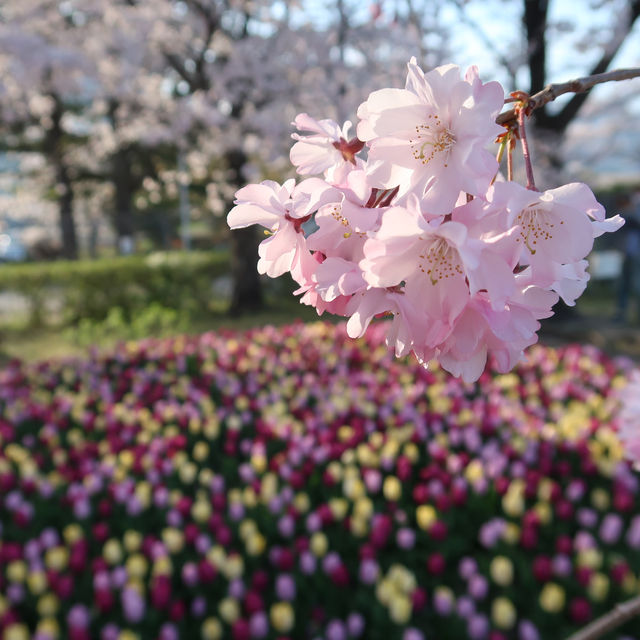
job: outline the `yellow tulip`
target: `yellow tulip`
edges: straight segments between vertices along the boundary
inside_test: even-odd
[[[275,630],[282,633],[287,633],[292,629],[295,623],[295,614],[291,605],[287,602],[279,602],[272,605],[270,609],[270,617],[271,623]]]

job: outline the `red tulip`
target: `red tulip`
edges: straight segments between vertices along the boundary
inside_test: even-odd
[[[444,571],[446,567],[446,562],[444,557],[440,552],[435,552],[428,557],[426,564],[427,570],[430,574],[435,575],[441,575]]]
[[[574,622],[578,624],[585,624],[592,618],[592,612],[591,605],[587,599],[583,597],[576,597],[570,602],[569,609],[569,615]]]

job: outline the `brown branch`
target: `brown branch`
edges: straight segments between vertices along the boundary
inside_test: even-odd
[[[184,60],[177,54],[166,51],[163,52],[166,61],[169,65],[189,86],[191,91],[195,91],[196,85],[196,79],[189,73],[188,73],[184,67]]]
[[[620,69],[576,79],[563,83],[549,84],[542,90],[530,97],[527,103],[529,113],[554,100],[559,96],[568,93],[583,93],[588,91],[595,85],[607,82],[632,79],[640,76],[640,67],[634,68]],[[502,125],[509,126],[517,124],[517,112],[513,108],[497,116],[496,122]]]
[[[628,5],[628,12],[623,11],[618,25],[614,26],[612,37],[605,46],[601,57],[591,69],[589,75],[600,74],[606,72],[633,28],[635,21],[640,15],[640,0],[632,0]],[[552,116],[542,112],[546,127],[560,132],[564,131],[578,113],[588,96],[584,93],[578,93],[573,96],[564,106],[559,113]]]
[[[524,160],[527,178],[527,189],[536,191],[530,152],[526,135],[525,118],[526,116],[525,107],[518,109],[518,125]]]
[[[597,640],[602,637],[607,633],[619,627],[627,621],[640,613],[640,596],[637,596],[627,601],[619,604],[611,611],[593,622],[579,631],[571,635],[567,640]]]

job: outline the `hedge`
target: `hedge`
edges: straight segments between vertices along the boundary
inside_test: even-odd
[[[30,323],[34,325],[43,324],[73,324],[82,318],[105,319],[111,308],[120,307],[127,317],[153,303],[167,307],[204,312],[209,306],[213,297],[212,284],[214,279],[228,272],[228,254],[224,252],[197,251],[191,252],[156,253],[145,256],[116,257],[96,260],[63,261],[0,266],[0,292],[12,291],[25,296],[30,302]],[[51,299],[55,300],[54,306],[46,303]],[[52,313],[52,308],[61,310]]]

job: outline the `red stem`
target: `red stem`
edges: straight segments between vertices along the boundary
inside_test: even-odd
[[[522,146],[527,178],[527,189],[532,190],[537,190],[535,184],[529,147],[526,135],[525,122],[525,108],[523,106],[518,109],[518,118],[519,130]]]

